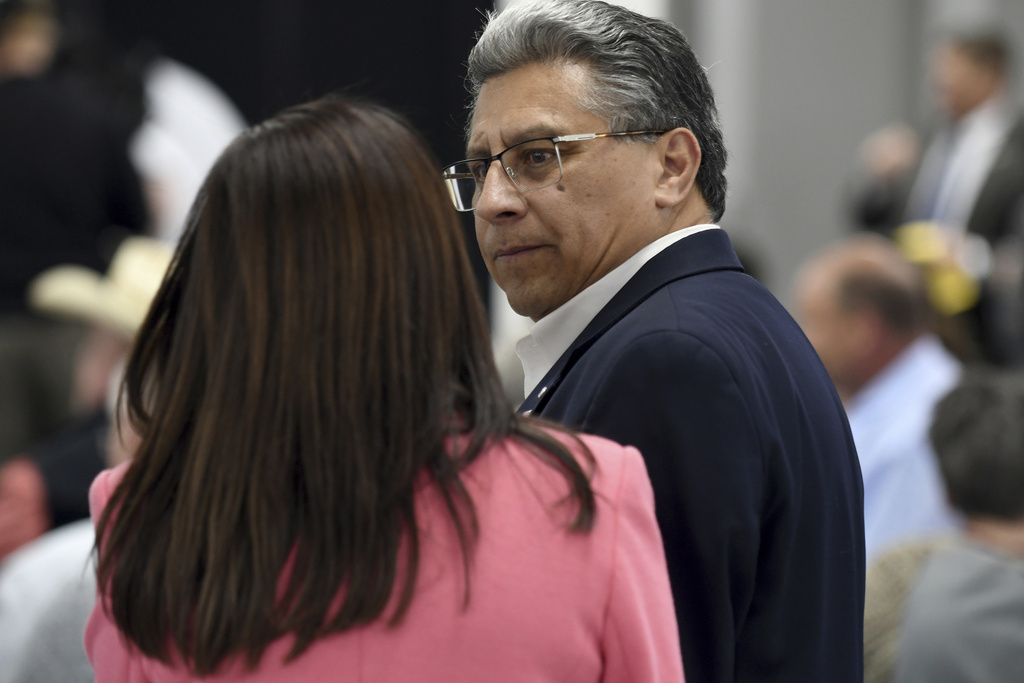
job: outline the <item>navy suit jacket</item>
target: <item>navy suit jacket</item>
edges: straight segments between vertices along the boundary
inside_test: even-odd
[[[652,481],[679,623],[686,677],[696,683],[755,682],[861,683],[864,585],[863,491],[857,456],[843,407],[817,355],[793,319],[768,291],[744,273],[724,230],[710,230],[686,237],[651,259],[599,313],[519,408],[641,449]]]

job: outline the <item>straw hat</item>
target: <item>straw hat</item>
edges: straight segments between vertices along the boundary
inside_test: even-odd
[[[28,290],[28,303],[33,309],[46,314],[106,325],[132,338],[141,325],[156,294],[172,259],[173,250],[169,245],[149,237],[128,237],[120,245],[105,276],[86,267],[74,265],[56,266],[43,272],[32,281]]]

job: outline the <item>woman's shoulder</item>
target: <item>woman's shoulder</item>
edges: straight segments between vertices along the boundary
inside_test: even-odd
[[[542,423],[538,427],[543,432],[565,446],[577,457],[583,455],[584,448],[594,455],[596,459],[614,461],[620,459],[642,459],[636,447],[621,444],[601,436],[568,430]],[[521,439],[509,438],[504,442],[512,447],[522,449],[527,448]]]
[[[643,462],[640,452],[635,447],[621,444],[604,437],[591,434],[582,433],[576,435],[590,451],[594,454],[595,458],[611,462],[622,462],[642,466]]]
[[[566,447],[576,461],[589,476],[591,487],[603,502],[617,501],[624,495],[629,496],[639,489],[642,496],[651,488],[643,458],[635,447],[623,445],[603,437],[589,434],[570,432],[555,428],[543,427],[544,432]],[[567,485],[564,476],[543,457],[537,457],[537,446],[523,439],[509,438],[501,443],[500,450],[506,452],[518,471],[531,473],[537,478],[548,480],[560,489]]]
[[[621,477],[624,472],[629,472],[638,468],[646,472],[646,468],[640,452],[636,447],[622,444],[604,437],[587,433],[568,433],[550,429],[546,430],[569,447],[577,457],[584,454],[580,444],[593,456],[599,470],[603,470],[610,476]]]
[[[123,479],[131,462],[126,462],[100,472],[92,482],[89,492],[89,503],[91,516],[95,521],[101,515],[114,491]]]
[[[621,444],[599,436],[583,434],[579,437],[594,455],[596,465],[594,475],[591,483],[595,491],[611,499],[619,514],[636,514],[653,516],[654,512],[653,490],[642,454],[636,447]]]

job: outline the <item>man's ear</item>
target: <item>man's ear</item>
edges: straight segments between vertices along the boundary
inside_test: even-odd
[[[851,347],[856,349],[864,356],[873,358],[882,352],[885,326],[881,318],[876,312],[869,309],[864,309],[848,313],[849,323],[846,329],[846,336]]]
[[[660,208],[666,208],[682,204],[695,189],[695,180],[701,159],[701,151],[698,141],[689,129],[680,127],[665,133],[658,142],[658,150],[662,171],[655,193],[656,205]]]

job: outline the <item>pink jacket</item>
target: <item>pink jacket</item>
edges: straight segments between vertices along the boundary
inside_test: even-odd
[[[599,438],[585,437],[598,462],[593,482],[598,507],[595,526],[589,534],[567,533],[565,523],[573,512],[559,503],[567,493],[564,477],[511,441],[489,449],[465,472],[463,480],[475,504],[480,533],[472,558],[470,603],[464,610],[461,556],[441,499],[434,488],[423,491],[417,499],[418,522],[423,530],[420,568],[412,605],[400,625],[391,629],[379,622],[316,641],[297,661],[282,663],[291,641],[289,636],[273,643],[254,672],[232,666],[209,681],[374,682],[402,681],[571,683],[578,682],[635,683],[683,681],[679,640],[660,534],[655,519],[651,485],[639,452]],[[171,668],[134,652],[98,605],[85,628],[85,646],[99,683],[193,681],[183,669]],[[125,473],[124,465],[101,474],[92,486],[90,498],[94,520]]]

